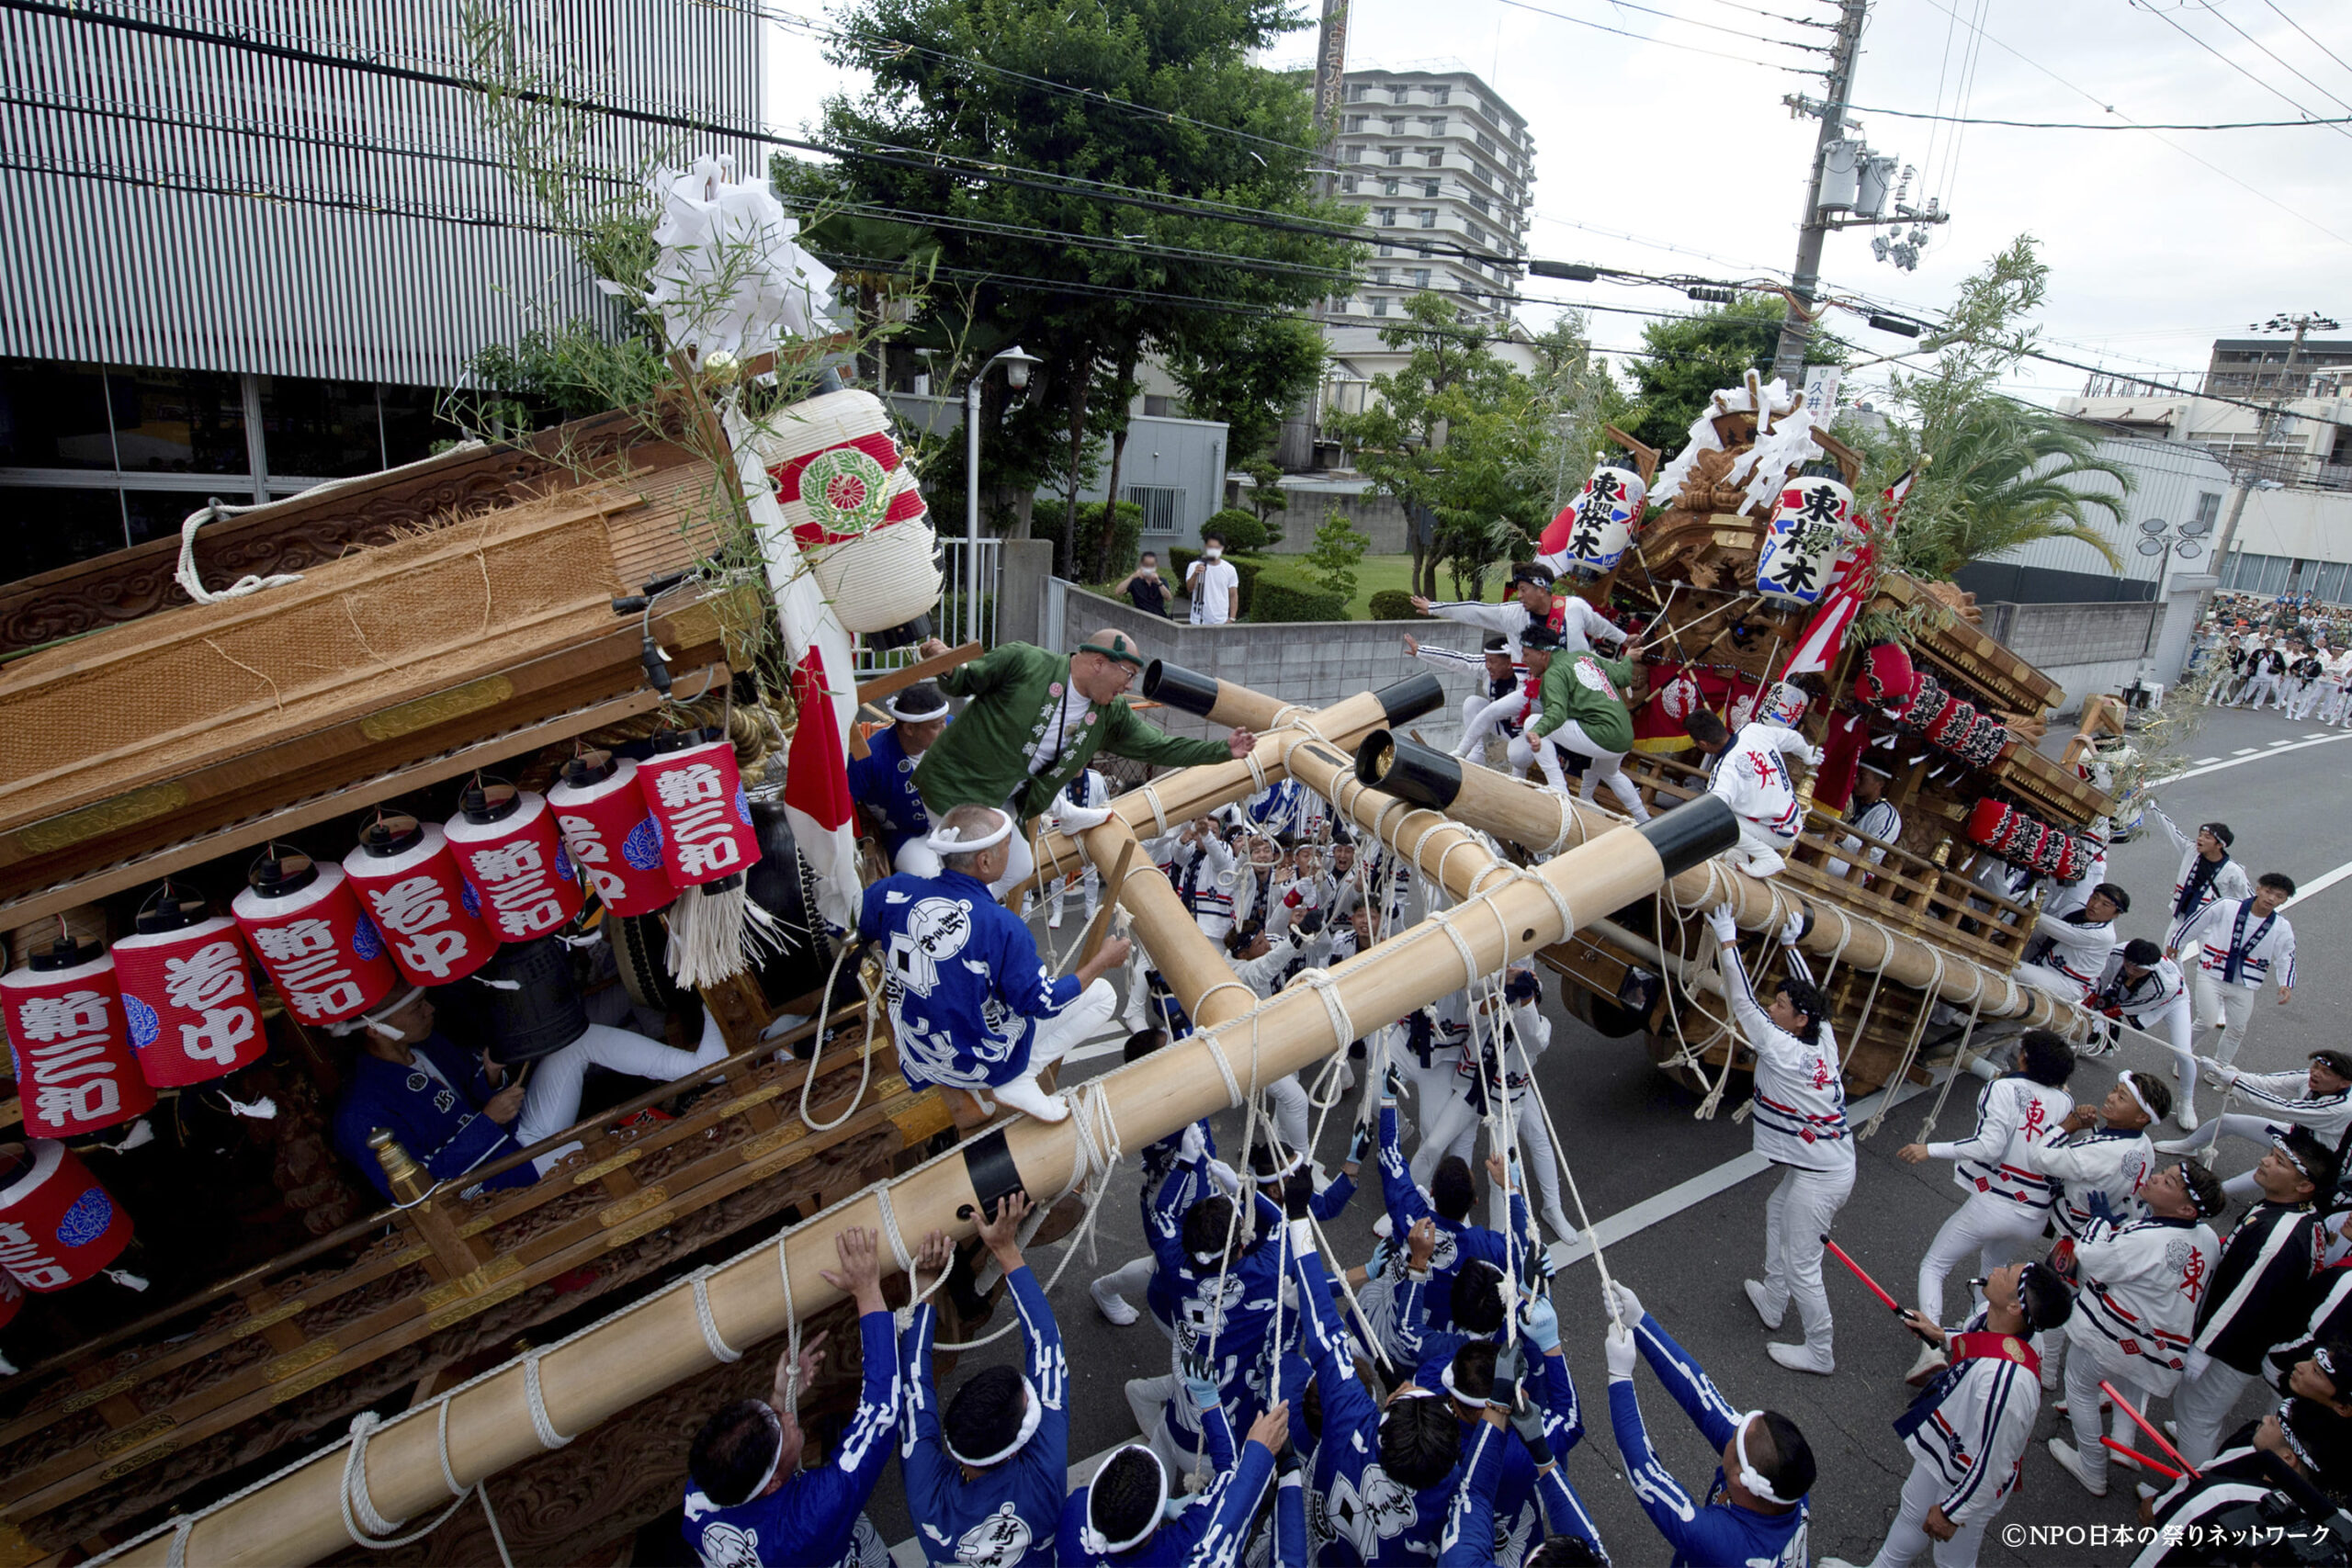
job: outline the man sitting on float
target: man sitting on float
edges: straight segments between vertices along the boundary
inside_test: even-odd
[[[1018,839],[1015,821],[1003,810],[967,804],[952,809],[927,842],[943,865],[937,876],[893,875],[866,889],[859,928],[861,938],[882,943],[886,998],[902,1071],[910,1085],[939,1084],[991,1096],[1004,1106],[1046,1121],[1059,1121],[1069,1112],[1044,1089],[1037,1076],[1074,1046],[1107,1026],[1118,1003],[1115,988],[1099,976],[1125,961],[1131,943],[1112,936],[1071,976],[1056,978],[1042,960],[1028,927],[990,895]]]
[[[1069,658],[1026,643],[1007,643],[939,679],[948,694],[972,699],[955,723],[923,753],[913,778],[934,821],[957,806],[1004,807],[1020,826],[1052,811],[1057,828],[1075,832],[1101,824],[1108,812],[1072,805],[1063,792],[1100,750],[1159,766],[1187,767],[1242,758],[1256,742],[1250,731],[1237,728],[1224,742],[1172,737],[1145,723],[1120,699],[1146,662],[1134,641],[1116,630],[1098,631]],[[1035,853],[1019,826],[993,891],[999,896],[1033,874]],[[925,659],[945,654],[945,646],[933,638],[921,647]],[[902,870],[934,875],[938,866],[902,863]]]
[[[333,1122],[334,1144],[388,1201],[393,1197],[381,1163],[368,1141],[371,1131],[383,1129],[438,1181],[455,1180],[475,1168],[559,1134],[577,1122],[586,1071],[592,1065],[658,1082],[672,1081],[725,1058],[729,1053],[714,1013],[706,1011],[703,1034],[695,1052],[674,1049],[625,1030],[583,1021],[576,1038],[513,1073],[485,1050],[476,1057],[438,1032],[430,991],[413,985],[361,1016],[330,1027],[337,1035],[357,1035],[361,1046]],[[497,1189],[527,1185],[580,1145],[568,1144],[489,1179],[483,1186]]]

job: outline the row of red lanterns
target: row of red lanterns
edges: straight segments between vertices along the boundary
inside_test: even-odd
[[[464,979],[491,960],[501,943],[532,942],[567,926],[583,908],[582,870],[610,913],[628,916],[664,908],[684,889],[739,874],[760,856],[730,743],[686,732],[684,745],[640,762],[576,758],[548,796],[477,781],[447,827],[379,816],[340,865],[272,854],[258,862],[228,916],[207,916],[203,901],[164,899],[108,952],[65,938],[0,980],[0,998],[28,1137],[43,1140],[82,1135],[138,1117],[155,1104],[155,1089],[200,1083],[251,1065],[266,1048],[246,953],[249,949],[297,1019],[316,1026],[347,1021],[379,1004],[401,983],[435,987]]]

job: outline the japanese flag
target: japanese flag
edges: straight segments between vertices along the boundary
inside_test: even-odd
[[[787,758],[785,806],[799,851],[818,880],[820,914],[837,930],[854,929],[863,892],[857,863],[852,800],[847,778],[848,739],[856,706],[854,660],[848,634],[803,559],[754,446],[752,427],[730,407],[726,421],[752,525],[758,536],[791,661],[797,718]]]

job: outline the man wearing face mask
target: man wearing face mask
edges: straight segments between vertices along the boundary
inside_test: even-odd
[[[1236,568],[1224,558],[1225,538],[1221,533],[1212,530],[1203,534],[1203,555],[1186,570],[1185,588],[1191,598],[1191,624],[1198,626],[1222,626],[1238,619],[1239,576]]]

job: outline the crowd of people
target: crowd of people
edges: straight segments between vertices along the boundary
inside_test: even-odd
[[[1121,1329],[1148,1319],[1165,1341],[1165,1371],[1125,1384],[1137,1434],[1069,1490],[1069,1370],[1047,1297],[1020,1255],[1021,1196],[979,1216],[978,1280],[1002,1279],[1026,1347],[1021,1365],[978,1371],[944,1399],[932,1372],[934,1288],[954,1262],[944,1235],[917,1249],[914,1303],[890,1320],[873,1235],[843,1230],[833,1281],[860,1313],[863,1394],[824,1465],[806,1466],[791,1393],[813,1372],[814,1346],[779,1370],[775,1394],[715,1414],[695,1441],[685,1532],[706,1563],[878,1562],[864,1512],[894,1433],[919,1548],[933,1563],[1577,1563],[1611,1557],[1566,1468],[1586,1424],[1561,1337],[1580,1321],[1602,1342],[1611,1431],[1635,1499],[1665,1542],[1611,1542],[1623,1561],[1804,1565],[1815,1455],[1794,1420],[1735,1404],[1598,1253],[1600,1312],[1567,1308],[1551,1242],[1584,1238],[1533,1066],[1552,1040],[1535,972],[1515,965],[1369,1032],[1315,1077],[1261,1084],[1228,1163],[1204,1119],[1136,1155],[1146,1252],[1091,1280],[1091,1307]],[[2132,899],[2103,870],[2043,904],[2021,976],[2105,1016],[2110,1034],[2079,1046],[2041,1030],[1979,1052],[1984,1086],[1967,1137],[1901,1146],[1903,1162],[1949,1161],[1964,1199],[1924,1249],[1905,1324],[1921,1341],[1915,1403],[1894,1427],[1909,1472],[1876,1563],[1970,1563],[2015,1491],[2045,1395],[2068,1425],[2051,1457],[2094,1495],[2127,1463],[2157,1524],[2234,1518],[2285,1486],[2333,1500],[2352,1487],[2352,1201],[2338,1180],[2352,1102],[2352,1055],[2320,1050],[2303,1072],[2252,1075],[2233,1066],[2259,995],[2295,987],[2288,877],[2247,874],[2222,822],[2185,832],[2157,813],[2183,857],[2155,936],[2125,933]],[[1193,1021],[1151,957],[1114,934],[1064,965],[1002,897],[1032,878],[1035,833],[1082,833],[1109,817],[1098,752],[1180,766],[1247,755],[1254,735],[1182,740],[1151,728],[1117,700],[1144,662],[1127,637],[1106,629],[1067,656],[1014,644],[899,696],[858,778],[857,798],[895,873],[868,888],[859,933],[876,949],[904,1074],[1048,1121],[1071,1114],[1047,1071],[1075,1043],[1123,1029],[1130,1062],[1188,1034]],[[1143,849],[1241,984],[1261,998],[1367,948],[1442,903],[1402,856],[1353,832],[1316,794],[1289,780],[1143,840]],[[1752,1304],[1781,1367],[1822,1378],[1838,1372],[1824,1247],[1857,1182],[1838,1044],[1791,920],[1770,981],[1750,983],[1731,906],[1710,911],[1723,997],[1754,1057],[1753,1149],[1779,1173],[1763,1208]],[[1523,567],[1504,604],[1419,605],[1480,630],[1477,652],[1408,645],[1470,682],[1461,754],[1644,812],[1623,775],[1638,642]],[[1820,758],[1768,692],[1736,728],[1700,709],[1687,734],[1742,830],[1730,862],[1752,878],[1778,872],[1802,819],[1793,771]],[[1645,1365],[1721,1457],[1703,1493],[1684,1487],[1651,1444],[1638,1391]],[[2084,1062],[2116,1057],[2126,1041],[2154,1043],[2174,1070],[2123,1069],[2095,1101],[2069,1092]],[[1894,836],[1865,789],[1845,852],[1860,860]],[[2255,1170],[2223,1184],[2206,1167],[2222,1136],[2264,1148]],[[2274,1415],[2228,1431],[2238,1399],[2258,1379],[2287,1395]],[[1336,1252],[1333,1224],[1361,1201],[1373,1209],[1368,1250]],[[1092,917],[1099,888],[1074,877],[1037,888],[1054,927],[1073,891]],[[2199,1079],[2237,1106],[2199,1122]],[[2139,1423],[2169,1398],[2168,1445]],[[1971,1272],[1963,1299],[1947,1304],[1953,1267]]]

